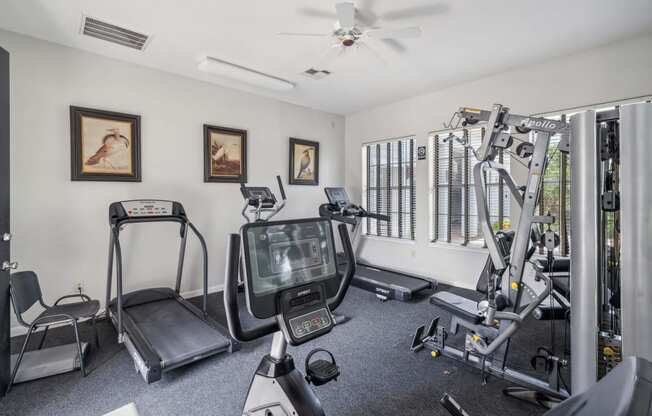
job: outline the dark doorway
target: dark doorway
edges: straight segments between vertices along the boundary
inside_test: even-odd
[[[10,371],[10,345],[9,341],[10,335],[9,282],[10,242],[10,154],[9,124],[10,120],[9,93],[9,53],[0,47],[0,397],[4,396],[9,381]]]

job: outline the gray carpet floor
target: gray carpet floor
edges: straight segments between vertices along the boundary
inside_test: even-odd
[[[332,350],[342,371],[339,381],[315,388],[327,414],[343,416],[388,415],[448,415],[437,401],[447,391],[472,415],[536,415],[544,413],[540,408],[502,395],[502,389],[510,384],[493,378],[482,386],[478,372],[447,358],[432,359],[428,352],[412,353],[409,348],[414,329],[439,314],[446,323],[449,318],[446,313],[429,304],[426,297],[411,303],[392,301],[381,303],[370,293],[352,287],[345,301],[338,311],[352,319],[325,336],[296,348],[289,349],[298,367],[302,369],[305,357],[312,348],[321,347]],[[222,354],[164,374],[161,381],[147,385],[135,371],[131,359],[124,348],[116,343],[116,333],[107,321],[99,321],[101,349],[91,351],[87,363],[89,373],[86,379],[76,372],[16,385],[10,394],[0,402],[0,415],[24,416],[33,415],[100,415],[131,402],[135,403],[141,415],[193,415],[232,416],[240,414],[251,377],[261,358],[270,349],[271,337],[243,345],[241,350],[232,354]],[[512,341],[511,350],[515,367],[528,368],[530,356],[536,352],[536,348],[549,342],[549,324],[535,321]],[[71,341],[69,329],[51,330],[46,346]],[[219,295],[210,295],[211,314],[219,318],[223,316]],[[82,339],[92,340],[90,327],[82,326]],[[18,350],[23,337],[12,338],[12,351]],[[466,294],[474,292],[455,289]]]

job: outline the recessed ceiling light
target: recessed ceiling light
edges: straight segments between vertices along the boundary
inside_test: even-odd
[[[278,91],[288,91],[294,88],[295,84],[289,81],[245,67],[215,58],[207,56],[199,62],[198,69],[202,71],[207,72],[248,84]]]

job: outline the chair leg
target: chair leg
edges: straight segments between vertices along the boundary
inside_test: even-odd
[[[50,326],[45,326],[45,328],[40,342],[38,348],[39,350],[42,349],[49,327]]]
[[[99,337],[96,322],[96,316],[93,316],[92,319],[92,325],[95,336],[95,348],[98,349],[99,349]]]
[[[16,362],[6,391],[7,395],[10,392],[22,360],[27,346],[30,338],[36,326],[32,325],[29,329]]]
[[[85,367],[84,362],[84,358],[80,340],[78,328],[78,324],[77,320],[73,320],[72,322],[76,339],[80,363],[80,369],[84,378],[86,375]]]

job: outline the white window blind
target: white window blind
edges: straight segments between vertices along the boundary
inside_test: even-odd
[[[415,177],[414,173],[416,153],[414,136],[410,136],[379,143],[367,144],[363,146],[364,167],[363,178],[364,198],[368,212],[387,215],[391,218],[389,222],[366,219],[366,234],[378,236],[415,240],[416,212]]]
[[[482,127],[464,129],[434,133],[430,137],[430,147],[432,166],[431,188],[432,206],[432,241],[454,243],[464,245],[485,245],[479,226],[473,176],[473,168],[478,162],[469,148],[461,143],[456,137],[476,149],[480,146],[484,132]],[[509,228],[510,200],[509,191],[496,172],[490,171],[486,173],[485,181],[489,203],[490,220],[496,231]],[[509,170],[509,156],[504,156],[501,150],[497,159]]]

